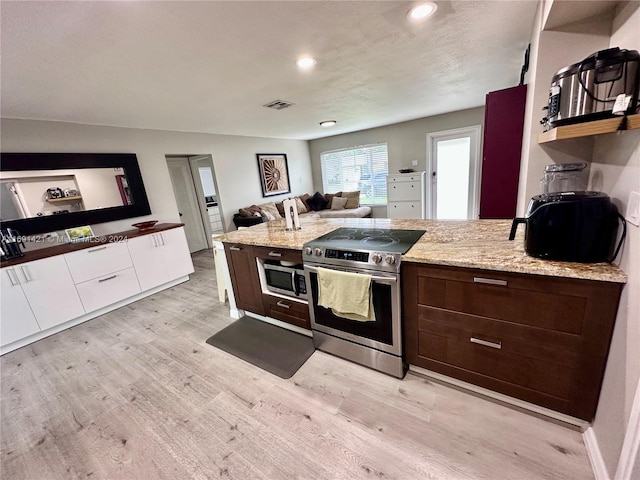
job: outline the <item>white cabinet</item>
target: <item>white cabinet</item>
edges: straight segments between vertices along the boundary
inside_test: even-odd
[[[66,322],[84,314],[85,312],[63,256],[56,256],[2,269],[1,295],[2,301],[0,324],[0,345],[3,346],[38,332]]]
[[[424,201],[426,194],[425,190],[426,182],[426,172],[416,172],[407,174],[389,175],[387,178],[387,215],[389,218],[404,219],[415,219],[426,218],[426,214]]]
[[[0,297],[1,301],[0,310],[0,346],[7,345],[20,339],[39,332],[40,328],[30,307],[15,271],[15,267],[1,268],[0,275]]]
[[[146,290],[190,274],[194,272],[193,264],[183,228],[175,228],[160,232],[129,239],[128,247],[142,290]]]

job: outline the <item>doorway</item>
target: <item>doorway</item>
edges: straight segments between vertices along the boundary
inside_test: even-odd
[[[431,219],[478,219],[480,184],[480,125],[476,126],[431,133],[427,134],[427,156],[428,172],[430,180],[427,192],[428,202],[427,211]]]
[[[191,253],[212,247],[213,243],[211,237],[215,233],[223,233],[223,224],[216,184],[212,155],[171,156],[167,154],[166,159],[176,201],[180,215],[181,222],[185,224],[185,232]]]

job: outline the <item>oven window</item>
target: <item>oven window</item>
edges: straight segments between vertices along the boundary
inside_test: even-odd
[[[291,273],[268,269],[265,269],[265,273],[267,284],[270,286],[282,289],[289,291],[293,291],[292,284],[292,277]]]
[[[373,282],[372,287],[373,303],[376,321],[372,322],[364,322],[342,318],[333,314],[330,309],[318,306],[318,282],[316,273],[310,272],[312,296],[312,303],[314,311],[315,321],[318,324],[355,335],[390,345],[393,345],[392,322],[392,286],[390,285]]]

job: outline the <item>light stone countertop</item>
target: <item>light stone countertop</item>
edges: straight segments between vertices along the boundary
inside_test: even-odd
[[[524,251],[524,228],[520,227],[516,240],[508,241],[512,220],[479,220],[457,221],[427,220],[407,220],[378,218],[340,219],[300,218],[302,229],[297,231],[285,231],[285,219],[265,223],[213,237],[215,241],[301,250],[303,244],[340,227],[414,229],[427,230],[420,240],[402,257],[403,261],[520,273],[621,283],[626,283],[627,275],[615,265],[604,263],[590,264],[544,260],[529,256]]]

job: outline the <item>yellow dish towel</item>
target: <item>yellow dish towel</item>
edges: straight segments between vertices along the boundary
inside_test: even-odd
[[[371,295],[371,276],[362,274],[327,269],[319,267],[317,271],[319,288],[318,305],[326,308],[330,308],[335,315],[345,318],[360,321],[375,321],[375,315]]]

